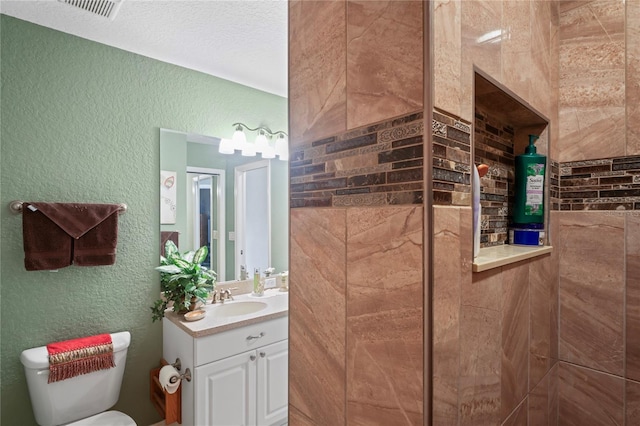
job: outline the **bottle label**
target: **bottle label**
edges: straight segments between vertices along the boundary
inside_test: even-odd
[[[527,166],[526,198],[524,214],[528,216],[543,216],[544,210],[543,206],[544,190],[544,182],[545,164],[532,164]]]

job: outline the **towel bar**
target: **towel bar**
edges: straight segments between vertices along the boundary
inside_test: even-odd
[[[22,201],[16,200],[9,203],[9,207],[12,212],[17,214],[22,212],[24,202]],[[124,203],[120,203],[119,206],[119,211],[118,209],[119,214],[123,214],[127,212],[128,206]]]

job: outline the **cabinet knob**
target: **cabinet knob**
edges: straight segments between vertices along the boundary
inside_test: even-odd
[[[260,357],[264,358],[266,355],[266,353],[264,352],[260,352]]]
[[[255,361],[256,360],[256,356],[254,355],[250,355],[250,359],[251,361]]]

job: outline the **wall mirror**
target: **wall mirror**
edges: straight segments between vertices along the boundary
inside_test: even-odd
[[[175,241],[181,251],[193,250],[203,245],[209,246],[209,255],[204,264],[217,272],[219,282],[240,279],[241,267],[252,273],[256,267],[262,272],[269,267],[274,267],[277,274],[288,269],[288,162],[277,159],[266,160],[259,157],[244,157],[238,152],[230,155],[218,153],[220,138],[176,131],[168,129],[160,129],[160,175],[161,247],[169,239]]]

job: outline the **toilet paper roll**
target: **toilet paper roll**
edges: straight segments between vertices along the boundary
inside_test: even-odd
[[[159,380],[160,384],[164,390],[171,394],[175,393],[180,385],[181,380],[180,377],[180,373],[171,365],[165,365],[160,369],[159,376]]]

